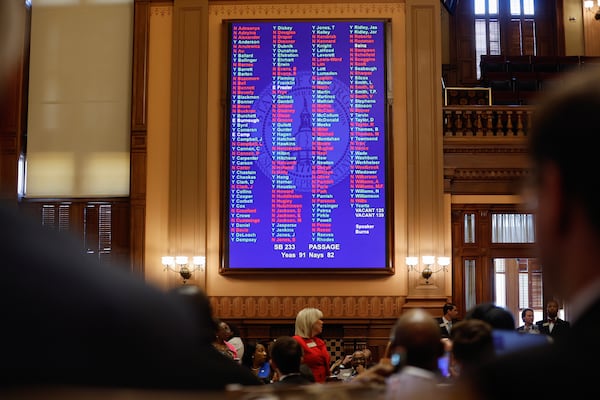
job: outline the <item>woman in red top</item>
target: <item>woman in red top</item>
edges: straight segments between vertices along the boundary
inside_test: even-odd
[[[295,325],[295,334],[294,339],[298,341],[304,350],[303,361],[311,370],[317,383],[324,383],[329,375],[330,359],[330,355],[324,341],[317,336],[322,333],[323,325],[323,314],[321,310],[314,308],[304,308],[297,313]]]

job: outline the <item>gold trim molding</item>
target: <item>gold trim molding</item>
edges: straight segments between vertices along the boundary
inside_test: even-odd
[[[378,319],[397,318],[400,314],[405,301],[403,297],[397,296],[211,296],[210,299],[214,315],[223,319],[241,318],[258,319],[295,319],[297,312],[306,307],[314,307],[323,311],[326,319]]]

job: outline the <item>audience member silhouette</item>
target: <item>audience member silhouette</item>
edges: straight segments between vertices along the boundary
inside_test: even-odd
[[[229,343],[233,345],[236,351],[238,359],[240,363],[243,357],[245,348],[244,341],[241,336],[241,333],[237,325],[227,322],[230,329],[230,334],[227,340]]]
[[[194,319],[199,330],[198,342],[202,345],[211,344],[214,340],[218,327],[216,320],[213,318],[212,307],[209,298],[201,288],[195,285],[181,285],[169,290],[170,294],[185,302],[193,319]]]
[[[342,357],[337,359],[336,361],[331,364],[330,368],[330,372],[331,376],[338,375],[340,372],[340,370],[352,368],[351,367],[352,354],[344,354],[346,355],[342,355]]]
[[[365,347],[365,348],[361,350],[363,351],[365,358],[365,368],[367,368],[367,369],[371,367],[375,364],[373,360],[372,350],[367,347]]]
[[[217,331],[215,337],[213,341],[213,346],[222,354],[230,358],[239,363],[240,363],[235,347],[230,343],[226,340],[231,336],[231,331],[229,325],[225,322],[215,317],[215,322],[217,326]]]
[[[518,332],[523,333],[536,334],[540,334],[540,331],[538,327],[534,322],[534,310],[531,308],[524,308],[521,313],[521,318],[523,322],[523,325],[519,326],[517,329]]]
[[[315,382],[313,377],[313,381],[302,373],[301,368],[303,357],[303,350],[299,343],[293,338],[289,336],[280,336],[270,345],[270,361],[272,369],[276,372],[273,374],[277,377],[273,385],[276,387],[294,385],[305,385]]]
[[[351,355],[349,366],[346,368],[341,368],[336,371],[335,374],[336,378],[345,382],[349,382],[358,375],[366,370],[365,364],[366,360],[363,350],[357,350]]]
[[[592,145],[598,137],[598,126],[594,117],[600,108],[600,75],[597,71],[576,72],[566,77],[560,88],[548,93],[536,109],[529,138],[529,151],[533,172],[531,185],[524,195],[531,199],[530,204],[536,207],[536,237],[544,278],[544,290],[564,300],[568,306],[570,329],[564,336],[550,344],[497,357],[493,362],[482,365],[473,379],[474,399],[493,399],[528,398],[551,399],[582,393],[594,393],[597,388],[597,364],[600,357],[600,348],[596,345],[600,318],[600,216],[598,180],[593,178],[599,169],[597,149]]]
[[[0,334],[0,386],[57,385],[105,387],[222,389],[229,383],[251,384],[256,381],[236,364],[231,365],[206,344],[212,325],[205,325],[207,316],[194,314],[188,302],[153,287],[123,268],[108,268],[82,253],[79,242],[67,234],[43,229],[38,221],[23,215],[14,204],[1,204],[0,209],[0,242],[3,254],[0,284],[0,303],[4,304]]]
[[[255,340],[251,339],[246,341],[244,356],[242,360],[242,365],[249,369],[263,384],[271,383],[273,372],[270,364],[266,345]]]
[[[445,393],[441,386],[443,379],[438,369],[438,358],[443,355],[444,349],[439,326],[427,311],[418,308],[408,310],[399,317],[394,326],[391,336],[391,360],[399,359],[397,364],[399,371],[387,377],[385,399],[393,399],[438,398],[443,397]]]
[[[443,338],[447,338],[450,336],[453,323],[458,322],[458,309],[454,303],[445,303],[442,308],[442,317],[436,317],[435,319],[439,326],[440,332]]]
[[[491,303],[481,303],[468,310],[465,316],[465,319],[478,319],[487,322],[493,329],[506,330],[515,330],[515,321],[511,312],[504,308]]]
[[[566,336],[570,328],[570,324],[569,322],[558,317],[559,305],[557,300],[552,299],[547,302],[546,309],[546,319],[536,322],[536,326],[541,333],[548,335],[554,340],[559,340],[563,337]]]
[[[451,354],[450,371],[453,378],[468,376],[474,368],[495,356],[495,352],[491,325],[484,321],[479,319],[466,319],[456,323],[452,329],[451,340]]]
[[[227,384],[257,385],[257,380],[239,366],[221,357],[209,344],[214,331],[210,309],[196,313],[188,300],[159,290],[128,271],[126,266],[109,268],[82,253],[80,242],[67,234],[44,230],[38,221],[22,213],[13,200],[0,200],[0,247],[2,252],[0,288],[0,302],[3,306],[0,336],[0,389],[10,390],[28,387],[49,387],[173,389],[223,390]],[[26,21],[24,12],[25,2],[0,1],[0,93],[18,64]],[[1,186],[0,196],[6,193],[14,194]]]

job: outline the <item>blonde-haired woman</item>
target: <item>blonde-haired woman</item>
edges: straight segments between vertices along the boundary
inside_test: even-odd
[[[311,370],[315,378],[315,382],[322,383],[326,382],[329,373],[330,359],[330,355],[324,341],[317,336],[322,333],[323,325],[323,315],[322,311],[316,308],[307,307],[299,311],[296,317],[294,338],[302,347],[304,351],[303,361]]]

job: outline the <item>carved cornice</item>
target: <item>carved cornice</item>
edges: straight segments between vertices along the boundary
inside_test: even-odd
[[[495,154],[503,154],[507,153],[514,154],[527,154],[528,150],[527,150],[526,146],[513,146],[503,147],[497,146],[489,147],[485,146],[469,145],[459,146],[450,147],[444,146],[443,152],[447,154],[452,154],[469,153],[486,154],[490,153]]]
[[[444,177],[449,178],[463,180],[518,180],[529,176],[531,172],[530,170],[521,168],[459,168],[451,169],[449,168],[444,170]]]
[[[170,17],[172,14],[172,6],[151,6],[150,12],[150,16],[153,17]]]
[[[345,3],[311,4],[209,4],[209,15],[226,18],[273,18],[292,15],[296,18],[309,18],[329,17],[332,15],[340,16],[347,15],[360,15],[361,17],[378,16],[382,14],[390,14],[397,13],[401,8],[401,3]]]
[[[224,319],[295,319],[297,312],[306,307],[314,307],[320,309],[328,319],[334,318],[339,319],[380,319],[397,318],[400,314],[405,298],[398,296],[211,296],[210,299],[214,315]]]

